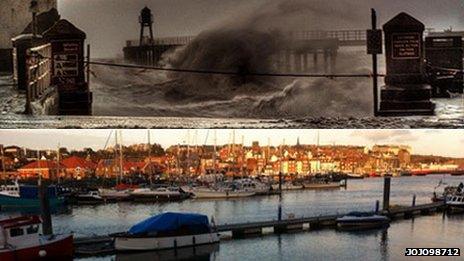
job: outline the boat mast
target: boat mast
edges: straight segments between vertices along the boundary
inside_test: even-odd
[[[216,162],[216,158],[217,142],[217,132],[218,131],[214,130],[214,139],[213,152],[214,150],[213,155],[213,171],[215,183],[217,182],[217,175]]]
[[[6,181],[6,176],[5,161],[4,151],[4,147],[2,145],[1,149],[2,161],[2,173],[3,171],[2,179],[5,179]]]
[[[122,138],[122,131],[120,131],[119,134],[120,141],[119,146],[119,157],[120,173],[120,180],[122,183],[123,175],[123,155]]]
[[[151,148],[151,143],[150,130],[147,130],[147,132],[148,138],[147,136],[148,142],[148,157],[149,171],[150,185],[152,182],[152,165],[151,152],[152,146]]]
[[[38,183],[39,187],[41,184],[42,172],[40,166],[40,150],[37,150],[37,167],[39,172],[38,175],[39,175]]]
[[[236,170],[236,163],[235,146],[235,130],[232,130],[232,168],[235,173]]]
[[[59,183],[60,177],[60,143],[58,143],[57,154],[57,177],[56,177]]]
[[[241,155],[242,157],[241,162],[242,160],[241,170],[242,174],[242,178],[243,180],[244,173],[245,157],[244,152],[243,154],[244,150],[244,137],[242,134],[241,139],[241,151],[242,155]]]
[[[191,131],[187,130],[187,177],[189,177],[190,173],[190,132]]]
[[[115,169],[117,165],[117,157],[118,141],[118,132],[119,131],[115,130],[115,138],[114,155],[114,168],[112,169]],[[116,184],[119,184],[119,181],[118,176],[115,172],[116,182]]]
[[[178,142],[177,146],[176,155],[176,174],[178,177],[180,173],[179,166],[179,162],[180,146]]]

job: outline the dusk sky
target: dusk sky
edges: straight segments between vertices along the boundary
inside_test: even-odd
[[[296,10],[301,5],[310,6],[311,10],[302,8],[299,14],[279,20],[279,23],[288,23],[288,30],[306,30],[317,29],[311,19],[317,17],[317,21],[329,20],[330,24],[322,22],[325,27],[331,27],[335,29],[367,29],[370,25],[370,7],[377,9],[381,25],[401,11],[405,11],[419,19],[429,28],[440,30],[452,27],[457,30],[464,30],[464,0],[358,0],[354,1],[344,0],[332,0],[328,1],[316,0],[184,0],[58,0],[59,10],[63,18],[68,19],[86,32],[94,51],[94,56],[103,57],[110,57],[120,53],[125,41],[129,39],[137,39],[139,32],[138,16],[141,9],[145,6],[150,7],[155,15],[155,36],[195,35],[206,29],[232,23],[244,17],[252,17],[255,13],[266,9],[273,10],[269,6],[284,2],[288,6],[293,6]],[[342,22],[337,11],[346,17],[350,16],[354,19],[348,23]]]
[[[464,130],[319,130],[320,144],[336,144],[370,146],[377,144],[399,144],[412,146],[413,153],[420,154],[464,157]],[[103,149],[108,138],[111,130],[0,130],[0,144],[22,146],[34,149],[55,149],[59,145],[74,149],[81,149],[85,147],[90,147],[94,149]],[[267,145],[269,136],[272,145],[280,145],[285,137],[285,144],[295,144],[299,136],[301,144],[317,144],[317,130],[236,130],[236,143],[241,143],[241,136],[244,136],[245,145],[251,145],[251,141],[259,141],[261,145]],[[197,131],[197,145],[214,144],[214,130],[151,130],[151,142],[161,144],[165,148],[171,145],[184,144],[187,140],[187,132],[190,136],[190,144],[195,144],[194,137]],[[147,130],[122,130],[123,144],[147,143]],[[232,142],[231,137],[232,130],[217,130],[217,145]],[[109,139],[108,146],[114,146],[114,135]]]

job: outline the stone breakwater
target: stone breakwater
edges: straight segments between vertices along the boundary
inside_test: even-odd
[[[445,129],[464,128],[464,118],[410,117],[377,118],[371,117],[362,118],[346,117],[326,118],[328,117],[308,118],[282,119],[244,119],[198,118],[174,117],[117,117],[95,116],[37,116],[15,115],[2,115],[0,118],[0,128],[6,129],[21,128],[26,129],[55,128],[59,129],[68,128],[153,128],[228,128],[269,129],[290,128],[301,129],[305,128],[312,129],[408,129],[440,128]]]

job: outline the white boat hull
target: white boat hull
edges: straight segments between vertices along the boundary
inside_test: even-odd
[[[211,244],[219,242],[219,237],[217,233],[206,233],[208,234],[188,235],[184,236],[166,237],[116,237],[114,245],[116,250],[121,251],[145,251],[166,249],[170,249],[198,245]]]

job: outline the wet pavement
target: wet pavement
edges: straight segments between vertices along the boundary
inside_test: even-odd
[[[4,75],[0,74],[0,115],[14,114],[18,114],[23,112],[25,107],[25,93],[18,92],[16,88],[13,84],[13,80],[11,75]]]
[[[22,128],[32,129],[37,128],[292,128],[301,129],[305,128],[318,129],[369,129],[373,128],[392,129],[427,128],[464,128],[464,96],[458,95],[450,99],[436,99],[436,116],[375,118],[371,116],[367,117],[309,117],[270,119],[225,118],[193,117],[149,117],[115,116],[30,116],[21,114],[25,106],[25,93],[19,93],[12,84],[12,77],[8,75],[0,75],[0,127],[5,129]]]

